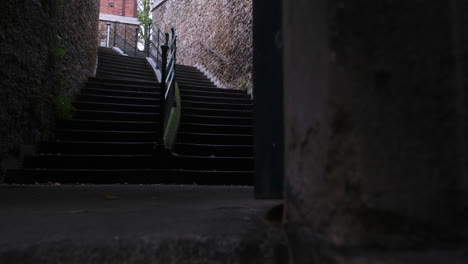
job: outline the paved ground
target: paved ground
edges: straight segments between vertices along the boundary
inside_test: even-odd
[[[252,254],[256,254],[267,235],[270,225],[263,221],[266,211],[280,201],[271,201],[254,200],[252,187],[202,187],[198,186],[126,185],[92,186],[78,185],[76,186],[0,186],[0,263],[13,263],[17,262],[30,263],[79,263],[86,262],[119,263],[164,260],[168,263],[183,263],[183,252],[177,257],[178,248],[189,248],[190,254],[198,254],[200,258],[186,263],[203,263],[208,259],[221,259],[237,250],[242,251],[237,258],[250,258]],[[252,252],[247,252],[253,244]],[[222,254],[217,257],[211,254]]]

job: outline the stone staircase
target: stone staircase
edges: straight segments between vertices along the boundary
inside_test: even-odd
[[[201,73],[193,67],[177,65],[177,76],[182,98],[182,112],[180,132],[172,155],[167,155],[155,142],[159,138],[160,124],[159,106],[160,89],[153,72],[144,59],[116,55],[106,49],[100,49],[98,68],[96,77],[91,77],[74,102],[77,111],[74,119],[59,121],[54,132],[55,140],[40,143],[37,149],[37,155],[25,157],[23,169],[7,171],[5,183],[91,183],[100,184],[123,183],[144,183],[248,185],[252,183],[254,166],[253,155],[252,100],[244,92],[217,88]]]

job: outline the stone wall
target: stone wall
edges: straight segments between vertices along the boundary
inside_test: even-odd
[[[245,89],[252,88],[252,0],[212,0],[208,1],[202,0],[189,0],[185,1],[173,0],[167,0],[153,11],[154,28],[158,27],[168,33],[172,25],[177,28],[178,44],[178,63],[191,66],[198,64],[204,67],[220,81],[220,85],[235,89]]]
[[[292,1],[283,0],[284,18],[285,119],[286,213],[290,243],[298,264],[312,258],[314,253],[308,249],[315,243],[346,247],[362,245],[378,248],[414,248],[440,238],[442,232],[453,225],[466,208],[467,177],[466,172],[466,79],[467,31],[466,16],[467,4],[460,1],[457,9],[450,5],[458,1],[435,1],[431,2],[386,0],[377,2],[332,0]]]
[[[63,115],[66,108],[69,104],[69,97],[75,95],[88,76],[93,75],[96,66],[97,46],[97,31],[99,11],[99,0],[63,0],[23,1],[7,0],[2,2],[2,8],[0,12],[0,154],[0,162],[3,171],[6,167],[17,165],[27,146],[32,146],[40,140],[46,139],[53,124],[54,117]]]

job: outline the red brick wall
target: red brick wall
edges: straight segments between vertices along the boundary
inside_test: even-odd
[[[136,17],[136,1],[138,0],[101,0],[100,3],[100,12],[104,14],[108,14],[121,16],[132,17]],[[113,3],[113,6],[110,5],[110,3]]]

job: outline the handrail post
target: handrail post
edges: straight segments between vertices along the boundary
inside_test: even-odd
[[[160,45],[160,30],[158,27],[157,34],[157,45],[156,49],[159,49]],[[158,64],[159,62],[159,52],[156,52],[156,65],[159,66]]]
[[[124,46],[123,48],[125,53],[127,53],[126,49],[127,39],[127,24],[125,24],[124,29]]]
[[[117,29],[119,24],[118,22],[114,22],[114,31],[113,44],[114,48],[116,45]]]
[[[137,56],[138,44],[138,39],[139,27],[136,27],[135,32],[135,49],[134,53],[135,51],[134,55],[135,57]]]
[[[161,46],[162,54],[162,62],[161,75],[160,102],[160,141],[162,145],[164,145],[165,117],[165,97],[166,89],[167,63],[167,53],[169,48],[166,44]]]

